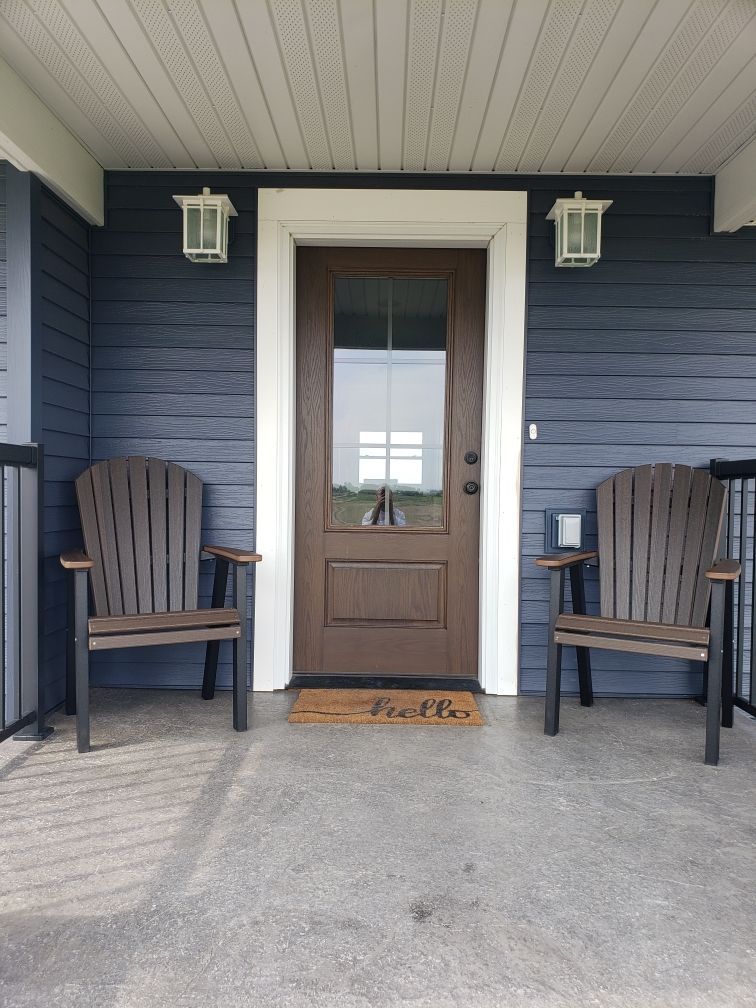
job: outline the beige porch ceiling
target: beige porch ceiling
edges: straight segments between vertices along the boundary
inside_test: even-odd
[[[756,134],[756,0],[0,0],[0,55],[105,169],[246,169],[713,174]]]

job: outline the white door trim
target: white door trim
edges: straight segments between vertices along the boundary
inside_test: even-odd
[[[488,255],[483,432],[481,451],[480,623],[480,682],[489,694],[516,695],[518,686],[522,420],[524,387],[527,193],[508,191],[322,189],[259,189],[258,202],[257,315],[256,335],[257,429],[257,548],[264,558],[257,568],[255,599],[255,690],[284,689],[292,673],[295,465],[295,245],[487,247]]]

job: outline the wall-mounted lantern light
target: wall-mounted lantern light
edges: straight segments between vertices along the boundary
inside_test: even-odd
[[[558,199],[547,215],[547,220],[555,220],[555,267],[584,267],[594,265],[600,257],[601,249],[601,218],[604,211],[612,204],[612,200],[589,200],[584,198],[579,190],[573,198]]]
[[[174,200],[182,207],[183,217],[183,251],[186,257],[194,262],[227,262],[228,230],[228,216],[237,216],[237,212],[226,194],[211,194],[209,187],[204,187],[201,195],[191,196],[173,196]]]

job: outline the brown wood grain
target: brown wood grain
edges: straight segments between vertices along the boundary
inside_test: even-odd
[[[366,626],[390,623],[394,625],[425,624],[445,625],[446,582],[446,565],[442,563],[359,561],[328,560],[326,564],[327,626],[346,623]]]
[[[297,252],[297,354],[296,363],[297,419],[294,627],[294,671],[299,673],[348,672],[356,674],[443,675],[478,678],[478,593],[479,495],[469,496],[461,490],[466,480],[480,481],[480,464],[469,466],[462,461],[466,450],[480,453],[484,338],[486,256],[483,250],[409,249],[300,248]],[[442,529],[353,528],[333,527],[330,514],[331,456],[332,287],[337,275],[444,277],[449,281],[449,320],[445,432],[444,521]],[[425,618],[431,611],[431,591],[416,584],[417,598],[408,582],[400,588],[389,586],[386,563],[444,565],[444,599],[434,610],[435,617],[443,611],[446,627]],[[348,600],[345,580],[333,596],[334,585],[326,586],[327,563],[368,564],[360,569],[358,599]],[[390,597],[397,591],[407,601],[402,620]],[[393,626],[378,625],[388,616]],[[367,572],[372,560],[374,573],[372,580]],[[364,625],[343,625],[351,619]]]

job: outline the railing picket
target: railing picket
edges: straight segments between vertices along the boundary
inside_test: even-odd
[[[41,610],[38,581],[41,516],[39,512],[43,466],[42,445],[0,444],[0,742],[11,736],[26,739],[42,739],[52,730],[45,727],[40,707],[39,646]]]
[[[749,480],[741,476],[740,483],[740,524],[738,542],[738,554],[737,558],[741,565],[741,571],[738,584],[737,646],[738,650],[736,688],[738,694],[743,693],[745,625],[746,597],[745,593],[746,585],[747,529],[748,511],[748,490]]]
[[[754,707],[754,670],[756,666],[756,578],[756,480],[754,486],[754,524],[752,528],[751,551],[751,578],[750,641],[749,684],[749,704]]]
[[[5,505],[6,483],[6,465],[0,465],[0,731],[6,727],[6,682],[7,668],[5,623],[6,625],[6,548]]]
[[[733,631],[733,638],[731,679],[734,683],[734,704],[756,717],[756,695],[754,689],[756,660],[756,458],[738,461],[711,459],[710,473],[729,485],[727,520],[724,546],[720,553],[741,563],[741,572],[737,583],[737,592],[732,605],[725,609]],[[736,520],[735,505],[739,482],[740,521]],[[749,549],[749,522],[751,523],[750,545]],[[727,668],[726,661],[723,670]]]

